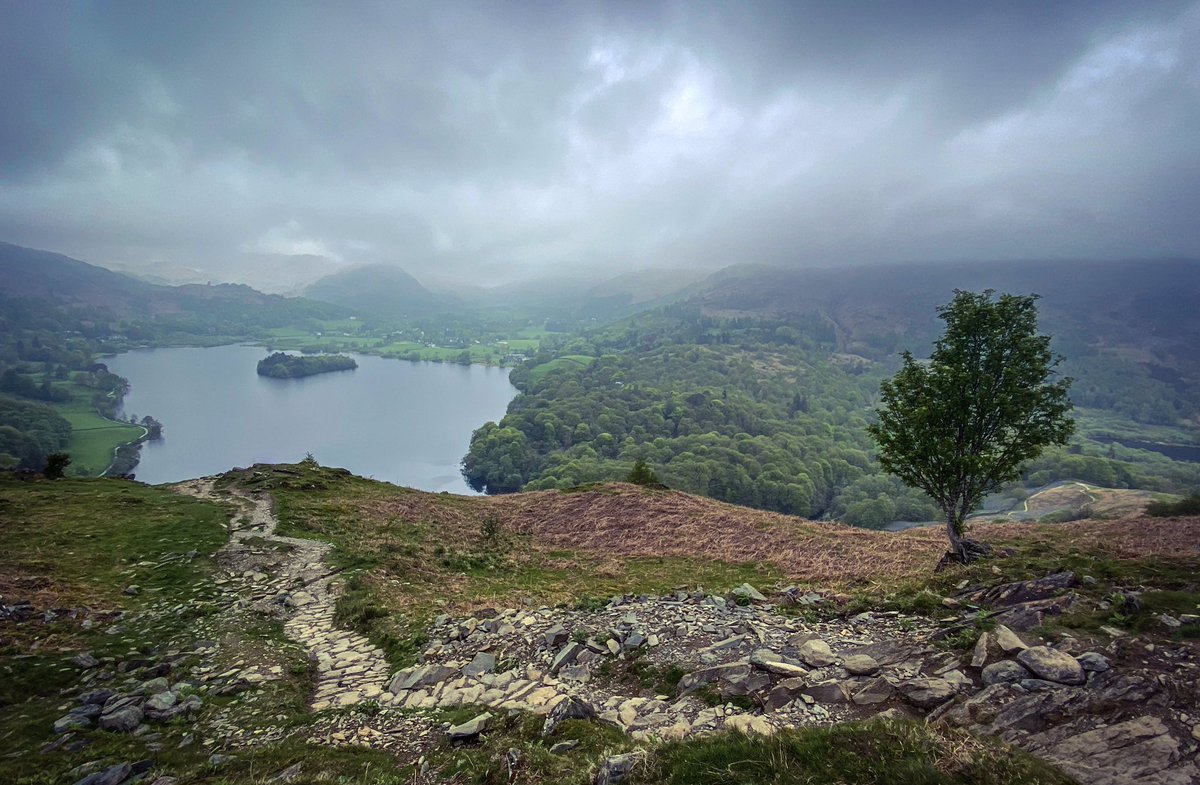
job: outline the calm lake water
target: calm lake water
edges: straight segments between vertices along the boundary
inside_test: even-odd
[[[227,346],[211,348],[172,348],[135,351],[104,360],[112,371],[130,380],[131,389],[124,402],[125,414],[151,415],[164,424],[164,440],[143,444],[136,479],[154,484],[214,474],[258,462],[297,462],[310,451],[322,465],[346,467],[356,474],[424,490],[471,494],[459,467],[473,431],[488,420],[499,421],[516,392],[508,380],[507,368],[412,362],[355,355],[359,368],[296,379],[275,379],[257,376],[256,363],[268,353],[261,347]]]

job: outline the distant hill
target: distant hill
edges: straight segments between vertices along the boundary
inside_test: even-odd
[[[433,293],[400,267],[379,264],[359,266],[327,275],[306,288],[305,297],[390,317],[421,315],[451,309],[457,304],[452,296]]]
[[[56,253],[0,243],[0,293],[13,298],[39,299],[66,306],[84,305],[106,308],[122,313],[154,297],[160,287]]]
[[[265,294],[247,286],[238,284],[164,286],[144,281],[60,254],[0,242],[0,295],[15,299],[33,299],[68,308],[85,307],[100,309],[120,318],[140,318],[166,316],[195,316],[208,320],[260,323],[266,318],[286,319],[311,316],[339,317],[347,313],[337,306]]]
[[[817,315],[834,327],[840,351],[875,357],[908,347],[920,356],[941,329],[935,309],[951,300],[955,288],[977,291],[989,288],[1002,292],[1040,295],[1041,326],[1062,343],[1063,349],[1085,346],[1120,353],[1131,360],[1200,369],[1200,260],[1119,261],[1121,262],[1037,261],[994,263],[929,263],[863,267],[786,269],[756,266],[730,267],[709,277],[691,301],[712,315],[786,318]]]

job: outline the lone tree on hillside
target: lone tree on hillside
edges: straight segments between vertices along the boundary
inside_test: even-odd
[[[656,486],[661,486],[661,481],[653,470],[642,460],[637,460],[632,470],[626,478],[626,482],[639,485],[651,487]]]
[[[879,446],[879,459],[884,469],[927,493],[943,510],[951,549],[948,557],[965,564],[989,552],[987,545],[965,538],[965,519],[987,494],[1018,477],[1022,463],[1038,456],[1046,445],[1064,444],[1074,428],[1068,396],[1069,378],[1049,381],[1062,358],[1049,351],[1050,336],[1037,334],[1036,296],[1001,295],[993,300],[993,289],[979,294],[956,290],[954,299],[937,311],[946,324],[928,363],[919,363],[906,350],[902,367],[892,379],[882,382],[878,423],[867,427]]]

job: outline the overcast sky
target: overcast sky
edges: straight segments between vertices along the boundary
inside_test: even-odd
[[[637,267],[715,267],[744,262],[819,265],[937,259],[1200,257],[1200,2],[994,2],[568,3],[35,2],[0,1],[0,240],[65,252],[98,263],[163,261],[216,269],[290,255],[322,255],[340,263],[396,262],[414,274],[460,275],[484,283],[577,270],[618,272]]]

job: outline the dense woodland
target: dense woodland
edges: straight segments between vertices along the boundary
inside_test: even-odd
[[[500,423],[489,423],[475,433],[463,470],[473,487],[491,492],[567,487],[625,477],[637,460],[645,461],[668,486],[727,501],[811,517],[827,517],[875,528],[897,521],[934,519],[937,510],[925,496],[883,473],[872,455],[872,443],[864,428],[872,416],[880,380],[894,370],[894,358],[877,361],[838,353],[833,328],[818,317],[785,320],[723,319],[704,315],[695,305],[679,304],[635,317],[547,349],[513,371],[512,381],[522,391]],[[1134,487],[1179,492],[1199,484],[1200,466],[1090,440],[1085,435],[1066,448],[1049,451],[1027,468],[1026,479],[1030,486],[1073,478],[1109,487]],[[1175,423],[1194,404],[1189,393],[1153,377],[1139,366],[1086,352],[1062,369],[1084,379],[1075,403],[1143,422]],[[1118,389],[1121,406],[1104,406],[1100,393]],[[1115,377],[1140,380],[1122,390]]]

